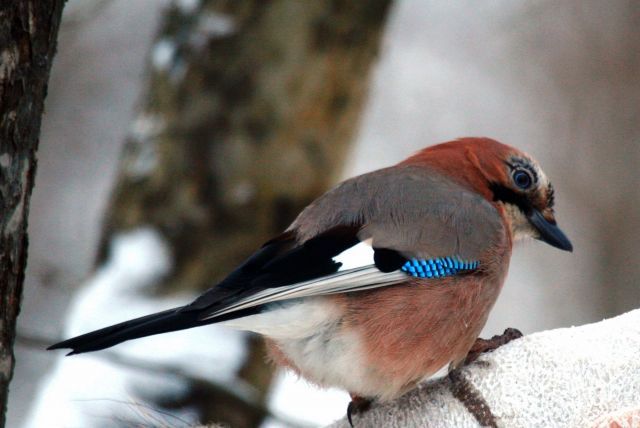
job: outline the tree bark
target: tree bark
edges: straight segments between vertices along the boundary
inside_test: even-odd
[[[174,271],[151,291],[160,295],[185,290],[199,291],[214,285],[260,245],[283,230],[302,208],[325,191],[338,177],[357,126],[366,93],[369,72],[376,57],[390,0],[345,1],[249,0],[207,0],[191,5],[178,3],[168,9],[151,53],[147,87],[123,153],[120,171],[106,218],[98,264],[103,262],[113,234],[148,225],[159,231],[172,247]],[[257,426],[264,413],[237,408],[223,397],[200,397],[203,419],[240,426]],[[252,339],[250,357],[239,375],[254,385],[264,399],[271,380],[271,368],[266,363],[261,343]],[[231,416],[220,415],[218,407]]]
[[[0,258],[0,427],[4,427],[9,386],[15,362],[13,354],[16,320],[19,313],[27,256],[27,223],[30,196],[33,186],[37,162],[36,151],[38,146],[42,113],[63,5],[64,0],[15,0],[0,2]]]

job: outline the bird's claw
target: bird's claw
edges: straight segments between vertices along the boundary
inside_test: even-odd
[[[514,328],[507,328],[502,335],[496,335],[489,339],[477,338],[470,350],[464,362],[465,365],[469,364],[476,360],[481,354],[490,352],[510,342],[523,336],[523,334],[518,330]]]
[[[356,396],[352,396],[352,399],[347,408],[347,418],[351,427],[353,428],[354,426],[352,418],[353,414],[363,412],[369,409],[371,405],[371,400],[364,398]]]

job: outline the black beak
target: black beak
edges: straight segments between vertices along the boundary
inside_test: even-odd
[[[537,239],[545,242],[554,247],[567,251],[572,251],[573,247],[570,241],[558,226],[550,222],[544,217],[540,211],[534,209],[528,216],[529,221],[533,225],[540,235]]]

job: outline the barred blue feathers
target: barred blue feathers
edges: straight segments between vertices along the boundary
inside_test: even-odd
[[[440,278],[455,275],[464,271],[468,271],[476,269],[479,265],[479,261],[463,261],[456,257],[445,257],[426,260],[410,259],[400,269],[413,277],[428,278]]]

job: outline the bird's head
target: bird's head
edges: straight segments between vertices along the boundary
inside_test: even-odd
[[[572,251],[572,244],[556,223],[554,212],[554,191],[553,186],[535,159],[525,153],[491,139],[483,138],[466,138],[430,147],[415,155],[413,159],[420,163],[425,163],[479,193],[492,203],[503,207],[514,240],[530,237],[541,240],[561,250]]]

